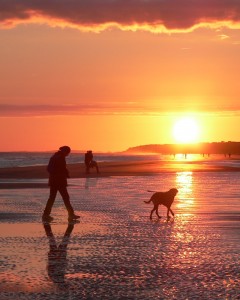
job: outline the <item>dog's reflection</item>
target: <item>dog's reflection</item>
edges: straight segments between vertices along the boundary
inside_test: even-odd
[[[65,281],[65,275],[67,264],[67,249],[71,233],[72,233],[74,227],[74,223],[69,223],[61,242],[58,246],[56,240],[54,236],[51,227],[52,226],[48,223],[44,223],[46,224],[43,224],[45,231],[49,241],[49,245],[48,260],[47,268],[49,279],[54,283],[61,289],[66,289],[68,285]]]

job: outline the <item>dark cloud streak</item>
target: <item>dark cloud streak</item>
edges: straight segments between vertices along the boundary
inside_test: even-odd
[[[106,104],[100,103],[99,105],[95,103],[94,105],[41,105],[18,105],[0,104],[0,117],[22,117],[55,116],[59,116],[89,115],[102,115],[125,114],[142,114],[145,108],[137,104],[130,104],[126,103],[124,104],[120,103]]]
[[[185,110],[185,106],[180,106],[174,105],[174,109],[173,109],[167,105],[157,104],[143,104],[135,102],[131,103],[118,103],[108,104],[80,105],[18,105],[0,104],[0,118],[9,117],[35,117],[66,116],[89,115],[129,115],[133,116],[142,115],[146,116],[149,115],[165,115],[171,113],[178,113]],[[209,104],[202,105],[196,110],[200,113],[228,115],[240,115],[240,105],[236,106],[232,106],[231,104],[219,107]],[[194,106],[193,109],[194,112]]]
[[[33,21],[37,18],[41,19],[56,26],[64,23],[67,26],[75,26],[81,28],[95,28],[109,24],[116,24],[121,27],[136,26],[135,29],[139,27],[143,27],[147,30],[154,27],[163,26],[168,29],[188,29],[202,23],[231,22],[240,23],[240,2],[237,0],[101,0],[31,0],[0,0],[0,23],[3,26],[13,26],[18,23]]]

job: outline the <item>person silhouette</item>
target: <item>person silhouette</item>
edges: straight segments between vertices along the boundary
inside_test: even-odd
[[[67,265],[67,249],[71,233],[72,233],[74,227],[74,223],[69,223],[61,242],[57,247],[57,244],[55,238],[52,231],[50,223],[43,223],[44,229],[49,242],[49,246],[48,259],[47,268],[49,279],[54,283],[61,289],[67,290],[66,289],[68,285],[65,281],[65,276]]]
[[[90,172],[90,168],[94,168],[95,167],[98,174],[99,172],[100,174],[99,169],[97,162],[94,160],[93,159],[93,155],[92,150],[88,150],[85,154],[85,158],[84,160],[86,168],[86,174],[89,174]]]
[[[54,154],[50,159],[47,168],[49,174],[49,178],[50,194],[44,211],[42,217],[43,221],[52,221],[53,217],[50,216],[53,205],[58,191],[61,195],[68,213],[68,221],[80,218],[77,214],[76,216],[70,202],[70,198],[67,189],[67,178],[69,178],[69,174],[66,165],[65,157],[70,154],[71,150],[69,146],[63,146],[59,148],[59,151]]]

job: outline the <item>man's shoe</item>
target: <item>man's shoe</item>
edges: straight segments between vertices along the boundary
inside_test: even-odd
[[[68,218],[69,221],[79,219],[80,217],[80,216],[73,214],[74,215],[70,215]]]
[[[49,222],[53,221],[53,217],[52,217],[49,215],[42,215],[42,221]]]

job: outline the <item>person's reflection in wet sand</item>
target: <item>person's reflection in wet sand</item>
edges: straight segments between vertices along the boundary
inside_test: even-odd
[[[96,187],[97,186],[98,178],[86,178],[85,183],[85,189],[88,189],[92,187]]]
[[[48,260],[47,269],[49,278],[52,282],[56,284],[58,288],[62,290],[66,290],[68,288],[68,284],[65,281],[65,275],[67,264],[67,247],[69,242],[70,236],[74,227],[74,222],[70,222],[72,223],[69,223],[61,242],[57,247],[57,244],[55,238],[52,231],[51,226],[49,223],[43,223],[44,229],[49,241],[49,245]]]

